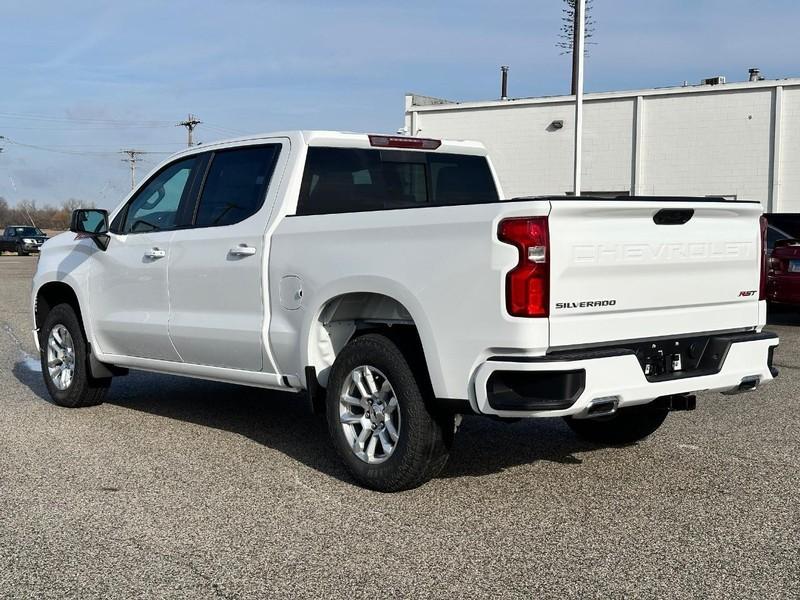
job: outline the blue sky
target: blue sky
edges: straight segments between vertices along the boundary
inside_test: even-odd
[[[196,131],[197,139],[207,142],[237,134],[297,128],[393,131],[403,124],[403,93],[412,91],[464,101],[497,97],[499,64],[510,64],[510,94],[516,97],[568,93],[570,60],[556,49],[563,3],[559,0],[461,1],[230,1],[45,2],[4,0],[0,4],[0,134],[17,143],[0,142],[0,195],[13,203],[24,198],[52,204],[74,196],[109,208],[117,204],[129,187],[129,171],[115,151],[131,147],[154,152],[178,151],[185,143],[185,129],[172,125],[193,111],[205,122]],[[759,66],[767,78],[798,76],[800,3],[791,0],[727,1],[594,0],[596,31],[586,66],[587,92],[675,85],[716,74],[727,75],[728,81],[745,80],[748,67]],[[141,166],[140,176],[155,166],[165,155],[151,154]]]

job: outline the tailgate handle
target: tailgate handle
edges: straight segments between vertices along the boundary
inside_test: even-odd
[[[680,225],[684,224],[690,220],[694,213],[694,209],[669,209],[665,208],[658,211],[653,217],[653,221],[658,225]]]

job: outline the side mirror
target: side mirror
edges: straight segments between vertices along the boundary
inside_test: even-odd
[[[78,209],[73,211],[70,224],[70,231],[78,234],[83,237],[91,237],[101,250],[106,250],[110,239],[108,235],[108,211],[101,209]]]

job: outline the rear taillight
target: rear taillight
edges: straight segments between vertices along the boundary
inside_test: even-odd
[[[760,218],[760,230],[761,236],[760,253],[761,261],[760,265],[761,269],[760,275],[759,296],[759,300],[765,300],[766,298],[767,261],[767,219],[763,214]]]
[[[498,229],[498,237],[500,241],[513,245],[518,249],[518,264],[506,275],[506,300],[507,310],[510,315],[522,317],[547,317],[549,313],[549,241],[547,217],[509,218],[500,222]]]

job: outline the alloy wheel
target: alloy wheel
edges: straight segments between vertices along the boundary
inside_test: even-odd
[[[384,373],[372,366],[362,365],[353,369],[344,380],[339,397],[339,420],[348,443],[353,453],[360,459],[369,464],[378,464],[387,460],[397,448],[401,424],[401,417],[397,398],[391,383]]]
[[[65,326],[57,323],[51,330],[47,342],[47,367],[50,378],[57,389],[63,391],[69,388],[75,375],[75,352],[73,339]]]

